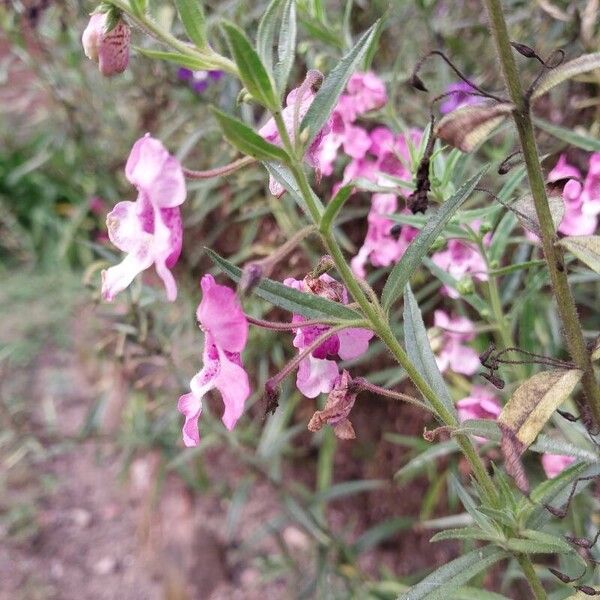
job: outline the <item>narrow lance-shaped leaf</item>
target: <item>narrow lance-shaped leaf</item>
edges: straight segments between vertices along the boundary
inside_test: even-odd
[[[287,0],[284,6],[280,30],[278,46],[278,61],[274,68],[274,73],[276,88],[282,95],[285,90],[287,81],[289,77],[293,64],[295,55],[297,30],[296,15],[296,4],[295,0]]]
[[[280,10],[281,5],[283,0],[272,0],[260,21],[258,27],[256,42],[257,52],[262,62],[268,70],[272,72],[273,62],[273,50],[275,31]]]
[[[512,431],[520,443],[527,447],[532,443],[552,414],[572,392],[582,376],[582,371],[578,369],[546,371],[536,374],[519,386],[504,407],[498,421]]]
[[[251,128],[241,121],[213,107],[212,110],[222,129],[225,137],[232,145],[245,154],[258,159],[256,160],[285,162],[288,158],[286,152],[282,149],[268,142]]]
[[[589,235],[591,236],[571,236],[562,239],[557,243],[568,250],[591,269],[600,275],[600,236]]]
[[[531,194],[526,194],[511,205],[517,218],[522,226],[536,235],[541,239],[541,230],[533,198]],[[562,198],[562,192],[556,188],[550,187],[547,191],[547,195],[548,203],[555,231],[557,230],[564,216],[565,208],[564,202]]]
[[[378,20],[373,26],[364,33],[353,48],[346,54],[325,79],[315,98],[303,119],[300,128],[301,133],[308,129],[308,134],[306,144],[309,145],[327,121],[334,108],[350,77],[364,57],[375,36],[376,31],[380,24]]]
[[[224,22],[223,26],[231,51],[234,60],[238,68],[241,81],[252,96],[261,104],[272,111],[277,111],[280,107],[273,80],[263,64],[259,56],[242,30],[232,23]]]
[[[205,18],[201,2],[200,0],[175,0],[176,5],[183,25],[186,32],[190,39],[198,48],[203,49],[207,47],[206,30]]]
[[[567,80],[577,76],[600,68],[600,52],[594,52],[596,53],[586,54],[550,70],[540,79],[532,96],[533,100],[544,94],[557,85]]]
[[[407,283],[404,298],[404,311],[403,315],[404,325],[404,334],[406,349],[411,361],[433,390],[450,415],[457,416],[456,408],[450,396],[433,354],[419,307],[409,285]]]
[[[388,310],[395,301],[401,294],[410,277],[419,266],[421,261],[453,215],[467,199],[485,172],[487,168],[483,168],[482,170],[459,188],[454,195],[443,203],[436,214],[429,219],[421,231],[409,246],[401,259],[393,268],[385,284],[382,294],[383,307]]]
[[[567,129],[538,118],[534,118],[534,122],[536,126],[558,139],[562,140],[568,144],[572,145],[587,151],[596,152],[600,152],[600,139],[574,131],[571,129]]]
[[[176,64],[187,68],[191,70],[210,70],[215,66],[209,61],[174,52],[162,51],[138,47],[136,45],[135,50],[143,55],[156,60],[162,60]]]
[[[490,545],[467,553],[437,569],[420,582],[399,596],[397,600],[447,600],[453,591],[469,581],[478,574],[488,569],[494,564],[510,556],[507,552]]]
[[[447,114],[440,120],[435,129],[435,135],[448,144],[465,152],[471,152],[475,147],[486,139],[512,112],[514,105],[510,103],[497,103],[491,105],[487,104],[461,107]]]
[[[340,303],[330,301],[325,298],[315,295],[301,292],[275,281],[264,278],[252,292],[274,305],[291,312],[300,314],[309,318],[323,318],[345,320],[356,320],[361,318],[358,313]],[[241,276],[241,269],[207,248],[206,251],[213,262],[229,277],[237,283]]]

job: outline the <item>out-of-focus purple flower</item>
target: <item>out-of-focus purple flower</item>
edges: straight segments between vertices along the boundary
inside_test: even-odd
[[[321,393],[327,393],[331,391],[339,375],[336,359],[349,360],[358,357],[368,349],[369,340],[373,337],[373,332],[369,330],[360,328],[348,328],[337,333],[321,344],[300,362],[296,380],[297,388],[306,396],[310,398],[316,397]],[[288,278],[283,281],[285,285],[306,293],[313,293],[344,304],[348,304],[348,294],[344,286],[325,273],[317,279],[307,277],[303,280]],[[330,328],[324,325],[315,325],[296,329],[293,345],[301,351],[309,346],[320,336]],[[299,323],[307,320],[302,316],[294,313],[292,323]]]
[[[197,319],[205,335],[202,370],[195,375],[190,382],[191,393],[182,395],[178,402],[178,410],[186,417],[182,432],[184,444],[189,447],[198,445],[199,441],[198,419],[201,413],[203,396],[215,387],[221,394],[225,407],[222,420],[227,429],[232,430],[243,411],[245,402],[250,393],[249,378],[243,367],[240,355],[246,345],[248,332],[248,324],[235,292],[226,286],[217,284],[211,275],[205,275],[201,281],[203,296],[197,310]]]
[[[432,254],[432,261],[440,268],[452,275],[455,279],[459,280],[469,274],[474,280],[487,281],[487,267],[483,257],[477,248],[469,242],[463,240],[451,239],[448,243],[446,250]],[[458,298],[459,294],[456,290],[445,285],[442,289],[450,298]]]
[[[566,455],[548,454],[548,453],[543,454],[541,459],[543,468],[545,473],[548,478],[553,478],[558,475],[575,461],[575,457]]]
[[[480,363],[478,353],[464,343],[475,339],[475,330],[472,322],[467,317],[451,317],[442,310],[435,310],[434,315],[434,326],[441,330],[441,338],[438,351],[436,355],[436,361],[439,369],[443,372],[449,369],[457,373],[472,375],[479,369]]]
[[[457,408],[460,422],[473,419],[483,419],[496,420],[499,416],[502,409],[497,399],[496,395],[489,391],[485,387],[474,385],[471,390],[471,394],[457,402]],[[487,440],[479,436],[475,436],[476,440],[483,443]]]
[[[459,81],[449,85],[446,91],[451,94],[440,104],[440,113],[445,114],[451,112],[462,106],[481,103],[484,99],[478,96],[473,96],[474,89],[470,85],[463,81]]]
[[[93,14],[82,36],[82,43],[85,55],[90,59],[98,63],[100,72],[105,76],[109,77],[122,72],[126,70],[129,60],[130,36],[130,26],[120,17],[109,31],[108,28],[108,13],[102,12]]]
[[[209,86],[211,82],[219,81],[223,75],[223,71],[215,70],[205,71],[203,70],[195,71],[182,67],[177,70],[177,75],[180,80],[187,82],[192,89],[199,94],[204,92]]]
[[[136,202],[120,201],[107,216],[108,235],[113,244],[127,255],[121,263],[102,272],[102,297],[108,301],[113,300],[116,294],[128,287],[135,277],[153,264],[166,289],[168,300],[175,301],[177,294],[177,285],[170,270],[175,264],[180,255],[182,240],[182,226],[179,206],[184,202],[186,195],[184,176],[180,163],[166,149],[160,141],[147,134],[134,144],[125,167],[126,178],[139,190]]]
[[[547,177],[550,182],[555,181],[569,177],[574,178],[567,182],[563,190],[563,199],[565,206],[565,214],[558,228],[560,232],[566,235],[590,235],[595,233],[598,225],[598,216],[600,212],[600,153],[594,153],[590,156],[587,174],[582,184],[577,180],[582,178],[578,169],[568,164],[565,156],[561,155],[557,164]]]
[[[351,261],[352,270],[358,277],[365,278],[365,262],[369,261],[373,266],[386,267],[396,262],[402,257],[409,245],[418,233],[417,229],[407,225],[403,226],[398,236],[391,235],[391,229],[396,223],[386,216],[397,212],[397,197],[393,194],[375,193],[372,197],[372,205],[368,217],[368,228],[364,243],[357,254]]]

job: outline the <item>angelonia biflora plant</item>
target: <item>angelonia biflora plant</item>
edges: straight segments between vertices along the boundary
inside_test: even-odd
[[[426,128],[397,134],[386,127],[364,128],[359,118],[384,106],[388,100],[385,85],[375,73],[360,71],[366,57],[374,52],[386,15],[367,30],[329,73],[309,69],[299,86],[287,92],[296,46],[296,6],[294,0],[273,0],[262,18],[255,43],[233,22],[218,23],[230,51],[226,57],[212,49],[203,10],[199,0],[173,0],[189,40],[180,40],[155,22],[144,0],[108,0],[96,9],[82,38],[85,52],[107,77],[123,71],[129,61],[131,27],[161,43],[161,49],[137,49],[153,59],[173,62],[188,73],[203,71],[237,77],[243,87],[239,100],[264,109],[264,125],[258,129],[215,108],[212,113],[228,142],[243,155],[234,162],[205,171],[186,169],[150,132],[136,142],[126,163],[125,176],[138,191],[136,202],[119,202],[107,217],[109,238],[126,258],[102,273],[102,297],[109,302],[147,268],[154,266],[170,301],[176,300],[178,287],[171,271],[180,254],[183,234],[180,208],[186,199],[186,179],[222,177],[259,162],[267,169],[270,193],[278,199],[286,193],[295,201],[298,230],[274,254],[238,267],[209,249],[211,260],[232,283],[220,283],[210,274],[203,275],[197,321],[205,336],[202,367],[177,405],[184,419],[183,440],[186,446],[197,446],[203,396],[216,387],[224,402],[223,424],[233,429],[251,392],[252,367],[241,360],[251,326],[268,328],[288,337],[298,352],[286,366],[268,380],[265,391],[267,411],[276,410],[281,381],[295,373],[297,390],[310,399],[327,393],[326,403],[308,422],[310,432],[330,426],[339,439],[356,437],[350,411],[363,390],[428,411],[439,427],[424,434],[430,443],[449,437],[463,453],[472,473],[473,492],[468,492],[456,478],[451,482],[469,516],[469,525],[437,533],[432,540],[471,540],[471,550],[435,571],[400,596],[407,599],[438,598],[459,589],[497,563],[515,560],[529,584],[532,598],[547,598],[546,585],[570,586],[574,597],[600,595],[593,585],[595,535],[558,536],[549,521],[567,517],[573,497],[600,476],[600,458],[594,436],[600,431],[600,390],[593,363],[600,357],[600,347],[585,341],[568,273],[576,260],[600,274],[600,237],[595,235],[600,207],[600,153],[591,155],[587,174],[570,165],[563,155],[550,174],[543,174],[534,133],[533,102],[562,82],[600,67],[600,52],[568,59],[560,48],[544,59],[533,48],[510,39],[500,0],[484,0],[506,91],[490,93],[468,78],[441,50],[428,53],[417,63],[408,83],[426,97],[432,113]],[[562,359],[518,347],[513,340],[515,328],[503,312],[497,278],[533,272],[542,286],[549,279],[568,354]],[[433,330],[427,331],[409,279],[423,265],[442,282],[441,294],[461,299],[489,325],[495,343],[479,355],[469,344],[477,334],[468,316],[435,310]],[[513,124],[519,141],[516,151],[495,168],[510,180],[500,191],[483,187],[488,165],[454,185],[452,176],[463,156],[483,144],[503,124]],[[364,355],[377,338],[414,385],[414,396],[378,386],[339,363]],[[344,253],[336,225],[346,202],[358,188],[373,193],[364,244],[352,258]],[[303,279],[271,280],[269,275],[309,239],[317,241],[321,257]],[[460,80],[443,95],[433,97],[419,74],[426,60],[443,59]],[[244,301],[251,293],[292,314],[289,322],[265,321],[245,313]],[[505,240],[517,223],[523,227],[529,251],[512,265],[499,266]],[[332,173],[337,155],[351,158],[332,198],[320,198],[310,181]],[[483,380],[471,387],[470,395],[455,403],[441,373],[448,371],[472,377],[483,367]],[[540,453],[548,479],[532,489],[521,457],[527,449]],[[525,90],[516,61],[535,61],[540,73]],[[568,441],[555,441],[541,432],[549,419],[558,419]],[[488,465],[485,453],[490,443],[500,444],[503,469]],[[370,265],[388,270],[383,287],[367,272]],[[526,174],[529,192],[514,202],[511,196]],[[275,61],[273,52],[278,24],[288,34],[280,37]],[[484,199],[482,208],[464,208],[474,196]],[[499,389],[509,398],[502,407]],[[401,324],[395,309],[402,302]],[[541,556],[549,566],[535,564]]]

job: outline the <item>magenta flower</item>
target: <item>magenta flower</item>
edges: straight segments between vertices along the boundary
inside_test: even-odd
[[[347,91],[357,115],[361,115],[367,112],[381,108],[387,103],[387,95],[384,83],[377,75],[371,72],[359,72],[353,74],[350,78],[347,85]]]
[[[121,263],[102,272],[102,295],[105,300],[112,301],[116,294],[128,287],[135,277],[153,264],[166,289],[168,300],[175,301],[177,294],[177,286],[170,270],[175,264],[180,255],[182,240],[182,226],[179,206],[184,202],[186,195],[184,176],[180,163],[166,149],[160,141],[147,134],[134,144],[125,167],[126,178],[139,190],[136,202],[120,201],[107,216],[108,235],[113,244],[127,255]]]
[[[566,235],[590,235],[595,233],[598,225],[598,216],[600,212],[600,153],[593,153],[590,158],[587,176],[582,184],[577,180],[581,179],[581,174],[578,169],[568,164],[565,156],[561,155],[557,164],[547,177],[550,182],[570,177],[574,179],[567,182],[563,190],[563,200],[565,204],[565,214],[557,230]]]
[[[119,17],[113,29],[107,30],[108,13],[94,13],[91,18],[82,36],[82,43],[85,55],[90,59],[98,63],[100,72],[107,77],[120,73],[126,70],[129,60],[130,34],[130,26]]]
[[[474,350],[464,343],[475,339],[475,330],[472,322],[467,317],[451,317],[442,310],[435,310],[434,315],[434,325],[441,330],[440,348],[436,356],[436,360],[439,370],[443,372],[449,369],[457,373],[472,375],[479,369],[480,363],[478,355]]]
[[[485,387],[474,385],[470,395],[462,399],[457,402],[457,408],[460,422],[475,419],[481,419],[496,420],[499,416],[502,409],[497,399],[496,395],[488,391]],[[476,440],[482,443],[487,440],[479,436],[475,436]]]
[[[553,478],[560,474],[565,469],[571,465],[575,461],[575,457],[566,455],[560,455],[544,453],[541,458],[543,470],[548,478]]]
[[[248,376],[242,365],[240,354],[246,345],[248,332],[248,323],[234,291],[227,287],[216,283],[212,275],[206,275],[201,279],[202,299],[197,310],[197,318],[204,335],[203,369],[190,380],[191,393],[180,396],[177,409],[186,417],[182,432],[184,444],[189,447],[198,445],[199,439],[198,420],[201,414],[203,397],[209,391],[215,388],[220,392],[225,406],[222,421],[228,430],[232,430],[243,411],[245,402],[250,393]]]
[[[296,381],[297,387],[306,397],[315,398],[321,393],[327,393],[332,390],[340,373],[335,359],[348,360],[361,356],[368,348],[369,341],[373,336],[373,332],[369,330],[360,328],[348,328],[333,335],[320,345],[308,356],[300,362]],[[344,286],[326,274],[322,274],[318,279],[312,279],[297,280],[293,278],[288,278],[283,281],[285,285],[306,293],[313,293],[344,304],[348,304],[348,294]],[[321,335],[330,328],[325,325],[313,325],[296,329],[293,345],[301,351],[309,346]],[[307,320],[302,316],[294,313],[292,322],[297,323]]]
[[[398,236],[392,235],[391,230],[396,223],[386,216],[397,212],[397,197],[393,194],[374,193],[372,197],[372,205],[368,217],[368,228],[364,243],[357,254],[351,261],[352,270],[357,276],[362,278],[366,277],[365,266],[367,261],[378,267],[386,267],[398,261],[404,254],[406,250],[418,233],[418,229],[408,226],[403,226]]]
[[[478,96],[472,95],[476,90],[470,85],[463,81],[459,81],[449,85],[446,91],[451,93],[440,105],[440,114],[446,114],[453,111],[462,106],[471,105],[481,103],[484,99]]]
[[[469,242],[463,240],[451,239],[448,243],[446,250],[432,254],[432,260],[437,266],[451,275],[458,280],[468,275],[474,280],[485,281],[488,279],[487,268],[485,260],[477,248]],[[451,298],[458,298],[459,294],[456,290],[447,286],[443,286],[442,290]]]

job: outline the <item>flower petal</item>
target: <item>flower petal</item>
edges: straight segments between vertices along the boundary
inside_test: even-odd
[[[373,331],[363,328],[350,328],[339,331],[337,335],[339,339],[339,348],[338,352],[339,356],[342,360],[349,360],[358,357],[367,351],[370,339],[374,336]]]
[[[239,355],[233,354],[229,354],[219,349],[219,356],[220,366],[218,374],[214,380],[214,384],[221,394],[225,407],[222,420],[228,430],[232,430],[238,420],[243,412],[245,402],[250,394],[250,387],[247,373],[239,362]]]
[[[338,377],[338,369],[336,363],[330,360],[316,358],[309,356],[301,361],[299,367],[297,375],[296,384],[299,391],[308,398],[315,398],[321,393],[327,393],[331,391]]]

